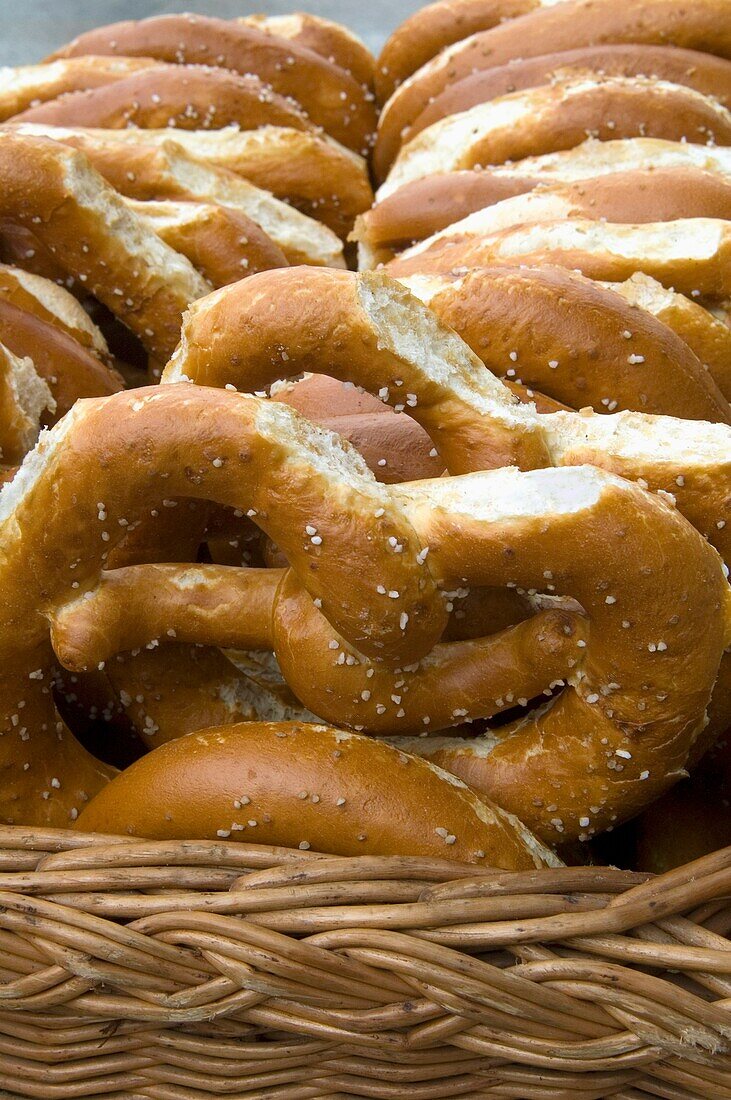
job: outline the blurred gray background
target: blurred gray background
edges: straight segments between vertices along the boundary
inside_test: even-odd
[[[303,10],[345,23],[362,38],[373,51],[378,50],[387,34],[407,15],[429,0],[301,0],[187,0],[105,0],[0,0],[0,64],[12,65],[35,62],[82,31],[106,23],[164,13],[191,11],[228,18],[251,13],[283,14],[295,10]]]

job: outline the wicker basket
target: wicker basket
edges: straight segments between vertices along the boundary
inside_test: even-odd
[[[147,842],[69,832],[0,828],[0,1086],[1,1096],[51,1098],[102,1096],[179,1100],[217,1096],[287,1100],[332,1096],[389,1098],[510,1097],[525,1100],[616,1100],[731,1098],[731,864],[731,847],[659,878],[611,869],[575,868],[534,872],[490,872],[444,861],[394,857],[345,859],[253,845],[201,841]]]

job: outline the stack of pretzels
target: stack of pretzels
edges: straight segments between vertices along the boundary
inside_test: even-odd
[[[521,870],[589,856],[596,839],[639,816],[645,863],[674,861],[658,840],[669,790],[712,751],[716,772],[731,711],[731,334],[727,312],[731,289],[731,28],[729,0],[630,0],[619,10],[613,0],[443,0],[411,17],[388,41],[378,62],[344,29],[313,16],[229,21],[184,15],[113,25],[83,35],[43,64],[0,72],[0,365],[3,379],[0,601],[0,817],[6,822],[165,838],[222,837],[341,854],[422,854]],[[367,163],[380,187],[373,207]],[[376,133],[375,95],[385,101]]]

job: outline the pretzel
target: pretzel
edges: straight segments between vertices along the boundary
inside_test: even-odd
[[[373,197],[363,159],[326,138],[316,134],[277,127],[264,127],[258,130],[242,132],[232,128],[219,131],[174,131],[174,139],[186,152],[212,166],[226,168],[257,186],[270,192],[320,221],[343,238],[347,236],[355,217],[370,205]],[[117,155],[133,171],[127,160],[130,155],[130,146],[155,147],[169,144],[171,133],[170,129],[150,130],[98,130],[19,124],[14,128],[21,134],[46,136],[85,150],[117,144],[122,147]]]
[[[471,214],[494,207],[504,213],[515,211],[515,220],[543,220],[551,207],[545,196],[550,196],[555,205],[556,215],[608,220],[617,223],[642,223],[648,221],[669,221],[685,217],[708,217],[731,220],[731,179],[694,168],[654,168],[649,165],[643,170],[613,173],[571,183],[539,183],[537,179],[501,176],[491,171],[461,171],[423,178],[404,185],[357,219],[353,237],[361,242],[359,253],[360,267],[371,267],[391,259],[403,247],[441,235]],[[506,199],[522,196],[525,201],[507,206]],[[528,201],[529,192],[536,197]]]
[[[568,687],[543,708],[502,729],[469,740],[419,737],[397,743],[412,752],[441,760],[482,792],[495,794],[542,837],[571,839],[633,814],[677,779],[701,730],[723,650],[731,638],[731,595],[718,554],[663,500],[616,476],[586,466],[523,473],[503,470],[391,487],[430,549],[441,587],[512,584],[545,591],[549,572],[551,593],[578,598],[590,621],[586,634],[575,614],[549,610],[486,639],[440,644],[420,661],[395,670],[372,663],[336,635],[291,573],[279,576],[270,625],[265,617],[275,580],[258,571],[193,570],[193,595],[188,603],[189,569],[170,587],[152,580],[149,567],[101,582],[103,587],[54,620],[54,640],[65,663],[74,664],[74,626],[77,632],[76,656],[85,660],[143,640],[146,631],[174,621],[177,635],[245,645],[272,643],[288,683],[311,710],[358,729],[398,735],[416,729],[437,730],[496,713],[566,680]],[[161,595],[159,608],[146,612],[152,587]],[[573,751],[563,757],[555,742],[569,737]],[[537,796],[549,789],[556,808],[551,812]],[[591,827],[580,824],[591,813]]]
[[[0,120],[4,121],[38,104],[72,92],[102,86],[159,64],[150,58],[104,57],[84,56],[41,64],[13,67],[0,67]]]
[[[332,376],[359,384],[398,410],[407,411],[428,433],[452,475],[514,464],[529,469],[550,465],[596,464],[674,496],[680,511],[731,561],[728,484],[731,431],[727,424],[675,419],[632,412],[593,416],[571,411],[542,415],[517,401],[466,344],[413,296],[382,273],[359,274],[291,268],[258,274],[195,302],[184,319],[179,348],[163,372],[162,383],[192,381],[200,385],[237,386],[253,391],[308,369],[314,360]]]
[[[437,768],[382,743],[320,725],[292,723],[251,723],[207,730],[166,745],[138,761],[86,807],[78,822],[78,828],[160,838],[187,837],[244,839],[344,855],[423,855],[516,869],[558,865],[557,858],[514,818]],[[368,791],[375,776],[379,784],[379,800],[374,800]]]
[[[731,173],[731,151],[730,147],[693,144],[689,142],[676,142],[653,138],[636,137],[618,140],[598,141],[591,138],[574,148],[523,159],[519,166],[498,166],[493,170],[497,176],[514,176],[517,170],[519,176],[541,182],[575,182],[613,173],[652,169],[698,169],[725,177]]]
[[[717,101],[726,107],[731,106],[731,66],[727,60],[702,53],[670,46],[611,45],[592,46],[524,59],[516,59],[496,68],[483,69],[450,84],[432,100],[414,107],[417,113],[410,118],[401,111],[396,103],[380,119],[374,155],[379,176],[383,176],[401,147],[430,125],[446,117],[510,93],[559,81],[575,80],[581,77],[654,77],[678,85],[683,85]]]
[[[731,145],[731,113],[714,100],[684,86],[657,79],[616,77],[580,78],[514,92],[434,122],[404,145],[393,163],[382,193],[387,195],[406,182],[437,173],[505,163],[579,146],[591,135],[600,140],[632,138],[640,136],[699,144]]]
[[[409,124],[426,105],[437,98],[447,87],[474,73],[503,66],[516,59],[522,60],[590,46],[633,45],[668,46],[708,53],[723,58],[731,58],[731,37],[727,30],[727,12],[724,0],[698,0],[690,6],[676,0],[628,0],[627,4],[617,5],[616,0],[565,0],[469,36],[448,47],[417,71],[395,91],[383,110],[382,123],[389,115],[398,113],[398,128]]]
[[[122,200],[90,166],[83,155],[59,143],[5,131],[0,134],[0,216],[30,229],[51,251],[56,259],[134,332],[153,357],[163,359],[175,346],[182,312],[190,302],[210,288],[187,261],[163,243],[152,230],[130,212]]]
[[[386,276],[376,273],[355,274],[304,268],[292,268],[258,274],[195,302],[184,319],[179,347],[163,372],[162,382],[191,380],[201,385],[240,385],[252,393],[279,379],[312,370],[361,385],[401,411],[406,410],[429,434],[451,472],[502,465],[538,466],[549,461],[534,417],[520,405],[505,406],[504,390],[456,335],[440,325],[432,313]],[[491,416],[494,432],[488,440],[474,412],[475,405]],[[489,389],[496,387],[494,401]]]
[[[632,306],[649,313],[675,332],[691,349],[707,370],[726,399],[731,401],[731,329],[710,312],[683,295],[667,289],[646,275],[638,273],[622,283],[606,284],[610,289],[622,295]]]
[[[143,202],[128,200],[127,205],[139,217],[148,222],[156,234],[177,252],[187,257],[204,278],[214,287],[220,287],[257,271],[289,266],[282,250],[267,237],[255,222],[235,209],[212,204],[185,202]]]
[[[97,28],[81,35],[53,55],[50,60],[87,54],[143,56],[171,63],[216,66],[243,74],[255,73],[276,92],[299,103],[313,122],[349,148],[367,155],[375,125],[375,111],[366,90],[348,73],[292,39],[283,39],[250,25],[197,15],[162,15],[139,21],[128,21]]]
[[[385,266],[388,273],[396,277],[417,274],[463,273],[471,267],[510,263],[538,266],[552,264],[580,271],[589,278],[615,282],[624,281],[639,270],[665,285],[700,301],[723,303],[731,294],[731,224],[717,219],[701,218],[679,219],[668,223],[618,224],[573,218],[513,226],[489,236],[463,234],[454,240],[447,234],[432,251],[422,250],[410,258],[398,258]]]
[[[310,13],[296,12],[285,15],[269,16],[254,14],[237,18],[237,22],[297,43],[319,54],[351,75],[361,86],[370,87],[373,83],[375,62],[373,56],[361,40],[345,26]]]
[[[418,277],[403,280],[412,292],[426,301],[442,322],[457,331],[493,374],[514,378],[574,408],[589,407],[601,412],[629,409],[693,419],[731,423],[731,408],[700,361],[682,339],[646,311],[633,308],[625,298],[582,277],[557,268],[488,267],[471,270],[462,278]]]
[[[333,431],[348,441],[358,450],[377,479],[385,484],[441,475],[444,465],[435,452],[430,438],[416,421],[407,416],[400,416],[376,397],[323,375],[307,375],[296,383],[273,388],[272,397],[290,406],[319,426]]]
[[[282,126],[298,130],[315,130],[314,126],[297,103],[275,92],[255,74],[242,75],[223,69],[200,66],[158,65],[92,89],[77,91],[27,109],[13,118],[14,122],[35,122],[48,125],[117,128],[128,126],[147,128],[217,129],[231,125],[245,130],[264,125]]]
[[[3,584],[7,647],[0,686],[7,726],[0,742],[5,778],[2,801],[3,819],[63,823],[84,792],[93,794],[105,777],[62,729],[58,730],[48,689],[53,661],[43,614],[50,616],[89,588],[128,526],[162,498],[182,496],[210,499],[254,513],[254,519],[282,548],[292,568],[342,635],[379,660],[414,660],[430,650],[442,631],[447,615],[413,531],[356,454],[279,403],[197,387],[175,385],[79,403],[41,442],[2,495],[6,571]],[[398,602],[378,593],[381,583],[400,593]],[[59,780],[48,799],[40,798],[53,776]]]
[[[45,410],[55,412],[55,403],[50,388],[36,370],[31,359],[17,357],[4,344],[0,343],[0,457],[4,463],[18,463],[33,446],[40,430],[40,419]]]
[[[384,103],[400,84],[445,48],[469,36],[497,25],[503,21],[523,15],[540,6],[540,0],[439,0],[421,8],[399,24],[386,41],[376,63],[375,83],[379,102]]]
[[[62,287],[21,268],[0,263],[0,298],[10,304],[26,311],[61,330],[105,363],[111,362],[108,346],[102,332],[91,320],[88,314],[75,297]]]

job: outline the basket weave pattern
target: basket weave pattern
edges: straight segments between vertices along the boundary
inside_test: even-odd
[[[497,873],[445,861],[398,857],[345,859],[253,845],[199,841],[145,842],[67,832],[0,827],[0,1089],[3,1095],[43,1098],[97,1096],[178,1100],[217,1096],[295,1100],[313,1097],[512,1097],[520,1100],[731,1099],[731,847],[656,880],[641,874],[596,868]]]

